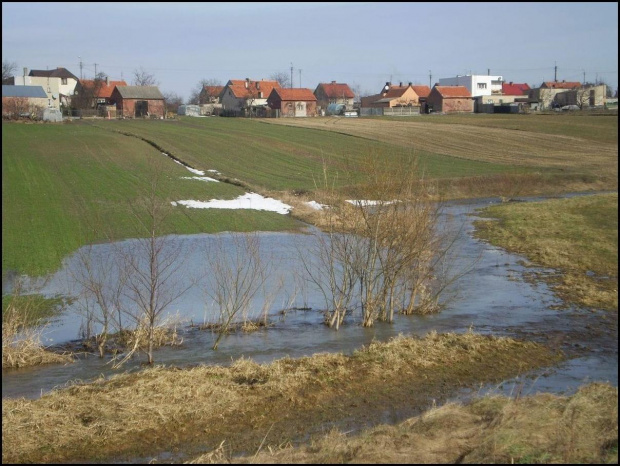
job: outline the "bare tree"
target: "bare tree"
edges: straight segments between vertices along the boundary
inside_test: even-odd
[[[178,273],[182,266],[187,253],[183,251],[182,243],[162,235],[172,207],[170,202],[160,197],[160,180],[163,176],[163,162],[159,162],[151,176],[148,195],[140,201],[130,204],[138,226],[136,245],[129,250],[123,250],[123,263],[128,275],[125,294],[135,305],[133,311],[128,313],[135,323],[137,333],[145,335],[146,341],[146,351],[149,365],[154,363],[153,351],[155,346],[156,328],[161,324],[165,312],[169,305],[179,298],[193,286],[194,282],[190,279],[182,280]],[[138,338],[135,339],[134,352],[138,347]]]
[[[183,104],[183,100],[179,95],[174,92],[165,92],[163,93],[166,110],[166,112],[178,113],[179,106]]]
[[[96,108],[97,104],[97,97],[101,89],[105,84],[107,76],[104,72],[98,72],[91,84],[90,82],[86,86],[82,81],[78,85],[78,92],[72,97],[71,102],[73,108],[82,109]]]
[[[287,88],[291,87],[291,81],[290,74],[284,71],[279,71],[281,72],[276,72],[272,73],[269,77],[270,80],[278,82],[282,88]]]
[[[85,320],[83,324],[83,339],[88,340],[94,336],[100,359],[104,357],[108,337],[112,333],[123,330],[122,321],[122,308],[121,299],[124,292],[127,279],[127,270],[118,260],[118,255],[106,253],[97,254],[94,246],[90,245],[80,249],[77,254],[77,260],[70,272],[72,278],[78,289],[79,300],[78,305],[82,312]],[[93,335],[92,328],[93,324],[98,326]]]
[[[158,86],[159,84],[154,75],[141,67],[138,69],[134,70],[133,74],[134,78],[133,81],[133,85],[138,86]]]
[[[204,293],[217,305],[218,316],[217,337],[212,349],[217,349],[222,338],[239,318],[247,325],[252,318],[250,314],[254,299],[262,292],[263,304],[259,307],[266,320],[266,313],[274,295],[274,290],[269,290],[264,286],[271,273],[270,264],[264,262],[261,257],[260,239],[256,234],[234,234],[230,245],[225,244],[221,237],[217,238],[213,247],[205,252],[205,256],[208,269],[205,274],[206,280],[203,284]]]
[[[13,61],[13,62],[7,60],[3,60],[2,65],[2,82],[3,84],[12,77],[17,69],[17,63]]]

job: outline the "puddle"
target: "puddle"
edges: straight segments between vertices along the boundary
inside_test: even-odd
[[[228,364],[242,356],[262,363],[288,356],[293,357],[308,356],[318,352],[341,352],[348,354],[374,340],[384,341],[402,333],[422,336],[430,331],[462,333],[471,329],[479,333],[512,336],[539,340],[566,352],[572,358],[558,366],[530,374],[523,374],[517,379],[459,394],[464,399],[480,392],[499,390],[508,395],[520,385],[531,391],[570,392],[585,382],[604,381],[617,385],[617,322],[611,326],[595,313],[559,309],[564,304],[541,282],[531,283],[523,277],[533,271],[521,257],[472,238],[476,210],[501,201],[497,198],[474,201],[454,202],[447,204],[442,217],[457,236],[454,249],[459,256],[454,264],[455,270],[472,269],[450,286],[445,309],[437,314],[425,316],[397,316],[392,324],[378,322],[372,328],[362,328],[357,317],[349,317],[339,331],[327,328],[319,311],[324,305],[322,295],[310,287],[302,288],[292,271],[300,269],[299,251],[310,251],[313,235],[294,233],[259,233],[264,259],[274,266],[271,287],[282,278],[284,286],[274,300],[270,310],[271,327],[251,333],[237,333],[224,337],[217,351],[210,350],[216,336],[211,332],[187,328],[189,321],[198,324],[214,319],[210,302],[199,288],[193,288],[169,308],[171,314],[177,313],[186,321],[181,333],[183,346],[158,349],[155,354],[155,364],[182,366],[190,364]],[[145,357],[139,354],[120,370],[112,371],[108,359],[101,360],[94,356],[83,357],[72,364],[3,371],[2,396],[36,398],[48,391],[78,381],[87,381],[121,372],[138,370]],[[192,273],[204,272],[204,248],[218,240],[229,246],[233,241],[232,234],[173,236],[188,254],[183,266],[184,280],[190,280]],[[45,344],[56,344],[77,339],[82,318],[71,307],[67,313],[49,324],[44,333]],[[43,290],[48,294],[62,293],[70,289],[68,272],[73,256],[65,261],[64,268],[49,279]],[[92,253],[106,256],[112,253],[111,245],[95,245]],[[126,248],[135,247],[135,239],[116,244]],[[281,309],[292,307],[307,310],[292,310],[282,316]],[[538,272],[553,274],[551,269],[534,269]],[[531,384],[522,384],[524,376]]]

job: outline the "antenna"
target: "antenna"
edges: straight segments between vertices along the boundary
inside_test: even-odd
[[[83,79],[82,68],[83,65],[82,64],[81,56],[78,56],[79,60],[80,60],[79,64],[80,68],[80,80],[82,80]]]
[[[299,85],[300,89],[302,87],[301,84],[301,75],[302,69],[298,69],[299,73]]]
[[[429,87],[432,88],[432,74],[430,69],[429,72]]]
[[[293,86],[293,65],[291,61],[291,65],[290,69],[291,73],[291,77],[290,88],[294,87]]]

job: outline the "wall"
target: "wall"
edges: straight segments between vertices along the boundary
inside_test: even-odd
[[[450,78],[445,78],[439,79],[439,85],[446,86],[464,86],[469,90],[473,97],[487,95],[492,95],[490,94],[501,92],[502,88],[502,84],[503,76],[494,75],[466,75]],[[486,88],[482,89],[478,88],[478,84],[486,84]]]
[[[56,78],[38,77],[28,76],[15,76],[14,79],[15,85],[34,85],[41,86],[48,96],[45,106],[46,107],[60,108],[60,97],[59,99],[60,90],[59,86],[60,80]],[[57,98],[53,99],[53,94],[56,94]]]
[[[135,118],[135,110],[136,102],[145,100],[147,99],[120,99],[117,103],[117,115],[129,118]],[[147,100],[149,116],[151,117],[155,116],[164,118],[165,112],[164,100]]]

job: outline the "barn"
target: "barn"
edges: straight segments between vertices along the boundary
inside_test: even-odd
[[[164,97],[156,86],[116,86],[113,91],[110,100],[116,105],[118,117],[127,118],[164,118],[165,110]]]
[[[471,94],[465,86],[443,86],[435,85],[431,91],[427,99],[428,107],[435,113],[473,113],[474,109],[474,102]]]
[[[298,117],[317,116],[317,99],[312,91],[306,88],[273,88],[267,100],[268,107],[276,111],[276,116],[281,117]]]

